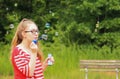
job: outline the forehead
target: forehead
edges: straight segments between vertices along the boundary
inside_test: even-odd
[[[30,30],[37,30],[39,28],[33,23],[27,25],[29,26],[25,29]]]

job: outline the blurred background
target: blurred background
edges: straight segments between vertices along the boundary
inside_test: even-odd
[[[84,72],[81,72],[80,69],[79,64],[79,60],[84,59],[120,59],[120,1],[118,0],[0,0],[0,79],[13,79],[13,72],[10,60],[9,58],[10,56],[11,41],[17,26],[21,19],[25,18],[32,19],[38,26],[40,31],[39,42],[45,57],[47,57],[48,53],[50,53],[54,56],[55,60],[54,66],[50,66],[45,70],[44,75],[45,73],[45,79],[84,79]],[[90,78],[88,79],[115,79],[115,74],[112,72],[105,73],[103,72],[97,73],[91,72],[89,76]]]

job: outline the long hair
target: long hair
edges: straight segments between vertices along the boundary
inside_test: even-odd
[[[23,38],[22,34],[22,30],[23,32],[27,26],[28,28],[28,24],[34,23],[36,25],[33,21],[25,18],[23,20],[22,19],[20,23],[19,23],[14,36],[11,43],[11,54],[12,56],[12,52],[15,47],[22,42]],[[38,53],[37,54],[41,61],[42,59],[43,61],[43,54],[40,48],[39,47],[39,43],[37,43],[38,49]],[[11,57],[10,56],[10,58],[11,58]]]

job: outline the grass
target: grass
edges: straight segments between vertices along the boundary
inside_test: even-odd
[[[77,46],[79,45],[75,44],[68,46],[67,47],[61,44],[46,44],[46,47],[45,44],[42,48],[43,51],[45,55],[46,58],[48,54],[48,53],[52,53],[53,57],[54,55],[55,62],[53,66],[49,66],[45,71],[44,73],[45,79],[85,79],[84,77],[85,73],[80,71],[79,64],[79,60],[82,59],[119,59],[120,54],[119,53],[119,48],[115,49],[113,53],[109,53],[109,49],[108,47],[104,47],[98,50],[97,50],[93,48],[95,47],[86,45],[82,46]],[[0,79],[13,79],[13,72],[12,67],[9,60],[9,56],[10,46],[8,45],[3,45],[2,48],[0,48]],[[89,79],[115,79],[115,73],[111,72],[89,72],[88,75]],[[2,50],[5,49],[4,51]]]
[[[88,75],[88,79],[116,79],[116,72],[90,72],[89,70]],[[81,72],[81,77],[78,79],[85,79],[85,73],[83,72]],[[119,74],[119,79],[120,77],[120,72]]]
[[[11,63],[10,60],[10,46],[8,45],[3,45],[2,47],[1,45],[0,52],[0,75],[12,75],[13,74],[12,69]]]
[[[3,75],[0,75],[0,79],[14,79],[14,77],[10,75],[5,75],[7,76]]]

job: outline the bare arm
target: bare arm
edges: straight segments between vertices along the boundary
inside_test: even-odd
[[[45,69],[46,69],[48,65],[47,60],[48,62],[48,58],[47,57],[45,61],[44,61],[42,65],[43,71],[45,71]]]
[[[43,63],[42,67],[43,69],[43,71],[47,68],[48,64],[48,60],[49,60],[53,61],[51,62],[54,63],[54,58],[53,57],[49,58],[47,57]]]
[[[31,53],[31,55],[29,65],[29,76],[33,76],[34,74],[35,67],[36,61],[37,53]]]
[[[32,43],[31,44],[30,46],[31,50],[30,58],[29,67],[29,76],[33,76],[34,74],[35,67],[37,55],[37,50],[38,48],[36,44]]]

